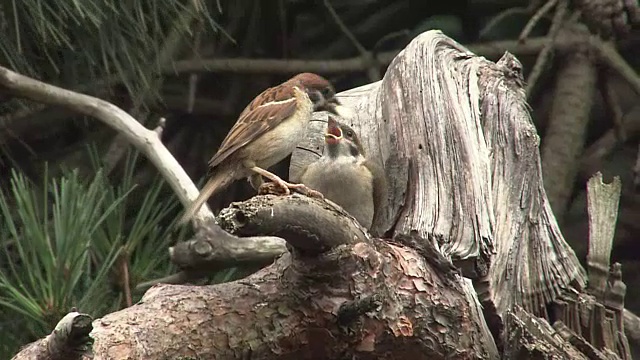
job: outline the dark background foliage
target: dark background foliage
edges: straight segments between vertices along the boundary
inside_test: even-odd
[[[554,91],[572,57],[570,52],[530,50],[517,40],[530,19],[546,3],[538,1],[499,0],[489,1],[337,0],[207,1],[177,0],[166,2],[91,0],[69,1],[1,0],[0,5],[0,65],[53,84],[103,98],[125,109],[149,128],[155,128],[161,116],[167,119],[161,139],[192,177],[199,180],[206,172],[206,163],[244,106],[262,89],[283,81],[298,70],[285,61],[271,67],[260,67],[256,59],[332,61],[349,58],[388,58],[423,31],[437,29],[495,61],[508,46],[523,64],[533,116],[544,146],[546,130],[553,119],[551,108],[558,95]],[[172,225],[182,208],[152,166],[104,124],[62,110],[21,100],[0,88],[0,214],[0,340],[0,354],[13,354],[19,345],[48,333],[61,315],[74,306],[95,316],[123,307],[140,296],[135,285],[172,272],[166,252],[168,246],[189,236],[189,230]],[[593,89],[576,89],[577,95],[594,93],[575,106],[589,108],[583,137],[566,137],[566,146],[580,149],[565,166],[573,169],[566,201],[552,201],[565,237],[584,261],[588,236],[585,189],[586,180],[594,171],[623,178],[623,192],[612,259],[623,263],[623,275],[628,287],[627,308],[640,312],[640,296],[637,292],[639,249],[635,239],[640,230],[640,198],[633,185],[640,117],[639,96],[629,81],[597,62],[597,82]],[[591,33],[610,38],[626,63],[636,70],[639,66],[640,32],[633,28],[603,26],[590,11],[588,2],[560,2],[536,22],[529,35],[530,40],[556,34],[557,29],[577,18],[574,11],[580,8]],[[339,91],[365,84],[384,74],[385,61],[372,63],[357,70],[318,72],[328,77]],[[210,202],[216,208],[253,194],[246,182],[237,182],[225,195]],[[234,269],[213,276],[210,282],[223,281],[243,275]],[[276,171],[285,176],[288,165],[285,161]],[[628,9],[627,23],[632,23],[634,9]],[[217,61],[211,70],[207,60]],[[531,76],[537,62],[539,70]]]

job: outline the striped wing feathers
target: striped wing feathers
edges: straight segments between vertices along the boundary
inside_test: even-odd
[[[245,108],[240,115],[239,118],[225,138],[217,152],[209,162],[209,167],[214,168],[231,155],[257,138],[274,128],[295,113],[297,103],[293,87],[285,82],[279,86],[273,87],[266,90],[260,94],[250,103]]]

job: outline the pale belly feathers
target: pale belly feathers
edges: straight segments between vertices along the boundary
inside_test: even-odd
[[[352,158],[346,157],[333,162],[329,168],[328,161],[321,160],[317,162],[310,164],[301,178],[301,182],[307,186],[322,193],[327,198],[340,206],[350,214],[356,218],[360,224],[368,229],[371,227],[374,213],[373,184],[371,173],[366,169],[361,169],[365,166],[357,162]]]

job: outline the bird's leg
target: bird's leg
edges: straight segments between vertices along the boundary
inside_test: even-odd
[[[290,194],[290,188],[293,188],[289,185],[294,185],[287,182],[281,179],[281,178],[267,170],[261,168],[257,166],[252,166],[250,170],[272,181],[284,191],[286,195]]]
[[[324,198],[320,192],[309,188],[303,184],[297,184],[286,182],[276,175],[268,171],[257,166],[254,166],[249,169],[256,173],[272,181],[283,190],[285,195],[290,195],[290,189],[295,190],[303,194],[312,197]]]

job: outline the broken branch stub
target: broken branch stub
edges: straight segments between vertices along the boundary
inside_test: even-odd
[[[587,266],[589,277],[589,292],[598,298],[598,300],[603,301],[610,270],[610,258],[618,212],[618,208],[621,189],[621,183],[619,177],[614,177],[612,184],[604,184],[602,181],[602,174],[598,172],[590,178],[587,184],[587,199],[589,222],[589,250],[587,256]]]
[[[24,347],[12,360],[42,359],[61,360],[80,360],[85,359],[93,353],[91,349],[93,341],[89,333],[93,330],[92,319],[89,315],[77,312],[74,309],[63,317],[57,324],[54,330],[47,336]]]
[[[358,132],[367,153],[385,169],[389,184],[389,206],[383,217],[374,221],[374,228],[392,237],[416,230],[422,238],[429,239],[440,252],[461,267],[465,276],[478,279],[477,284],[488,281],[487,292],[479,294],[483,300],[491,302],[500,316],[517,304],[538,316],[546,316],[546,305],[572,284],[580,289],[585,286],[585,273],[572,250],[562,237],[543,188],[539,149],[539,138],[530,117],[522,85],[521,64],[508,52],[497,64],[469,52],[461,45],[437,31],[428,31],[415,38],[391,63],[383,80],[338,94],[340,100],[355,110],[353,119],[342,119]],[[293,154],[290,175],[294,178],[299,171],[323,151],[321,138],[327,115],[317,113],[308,138]]]

